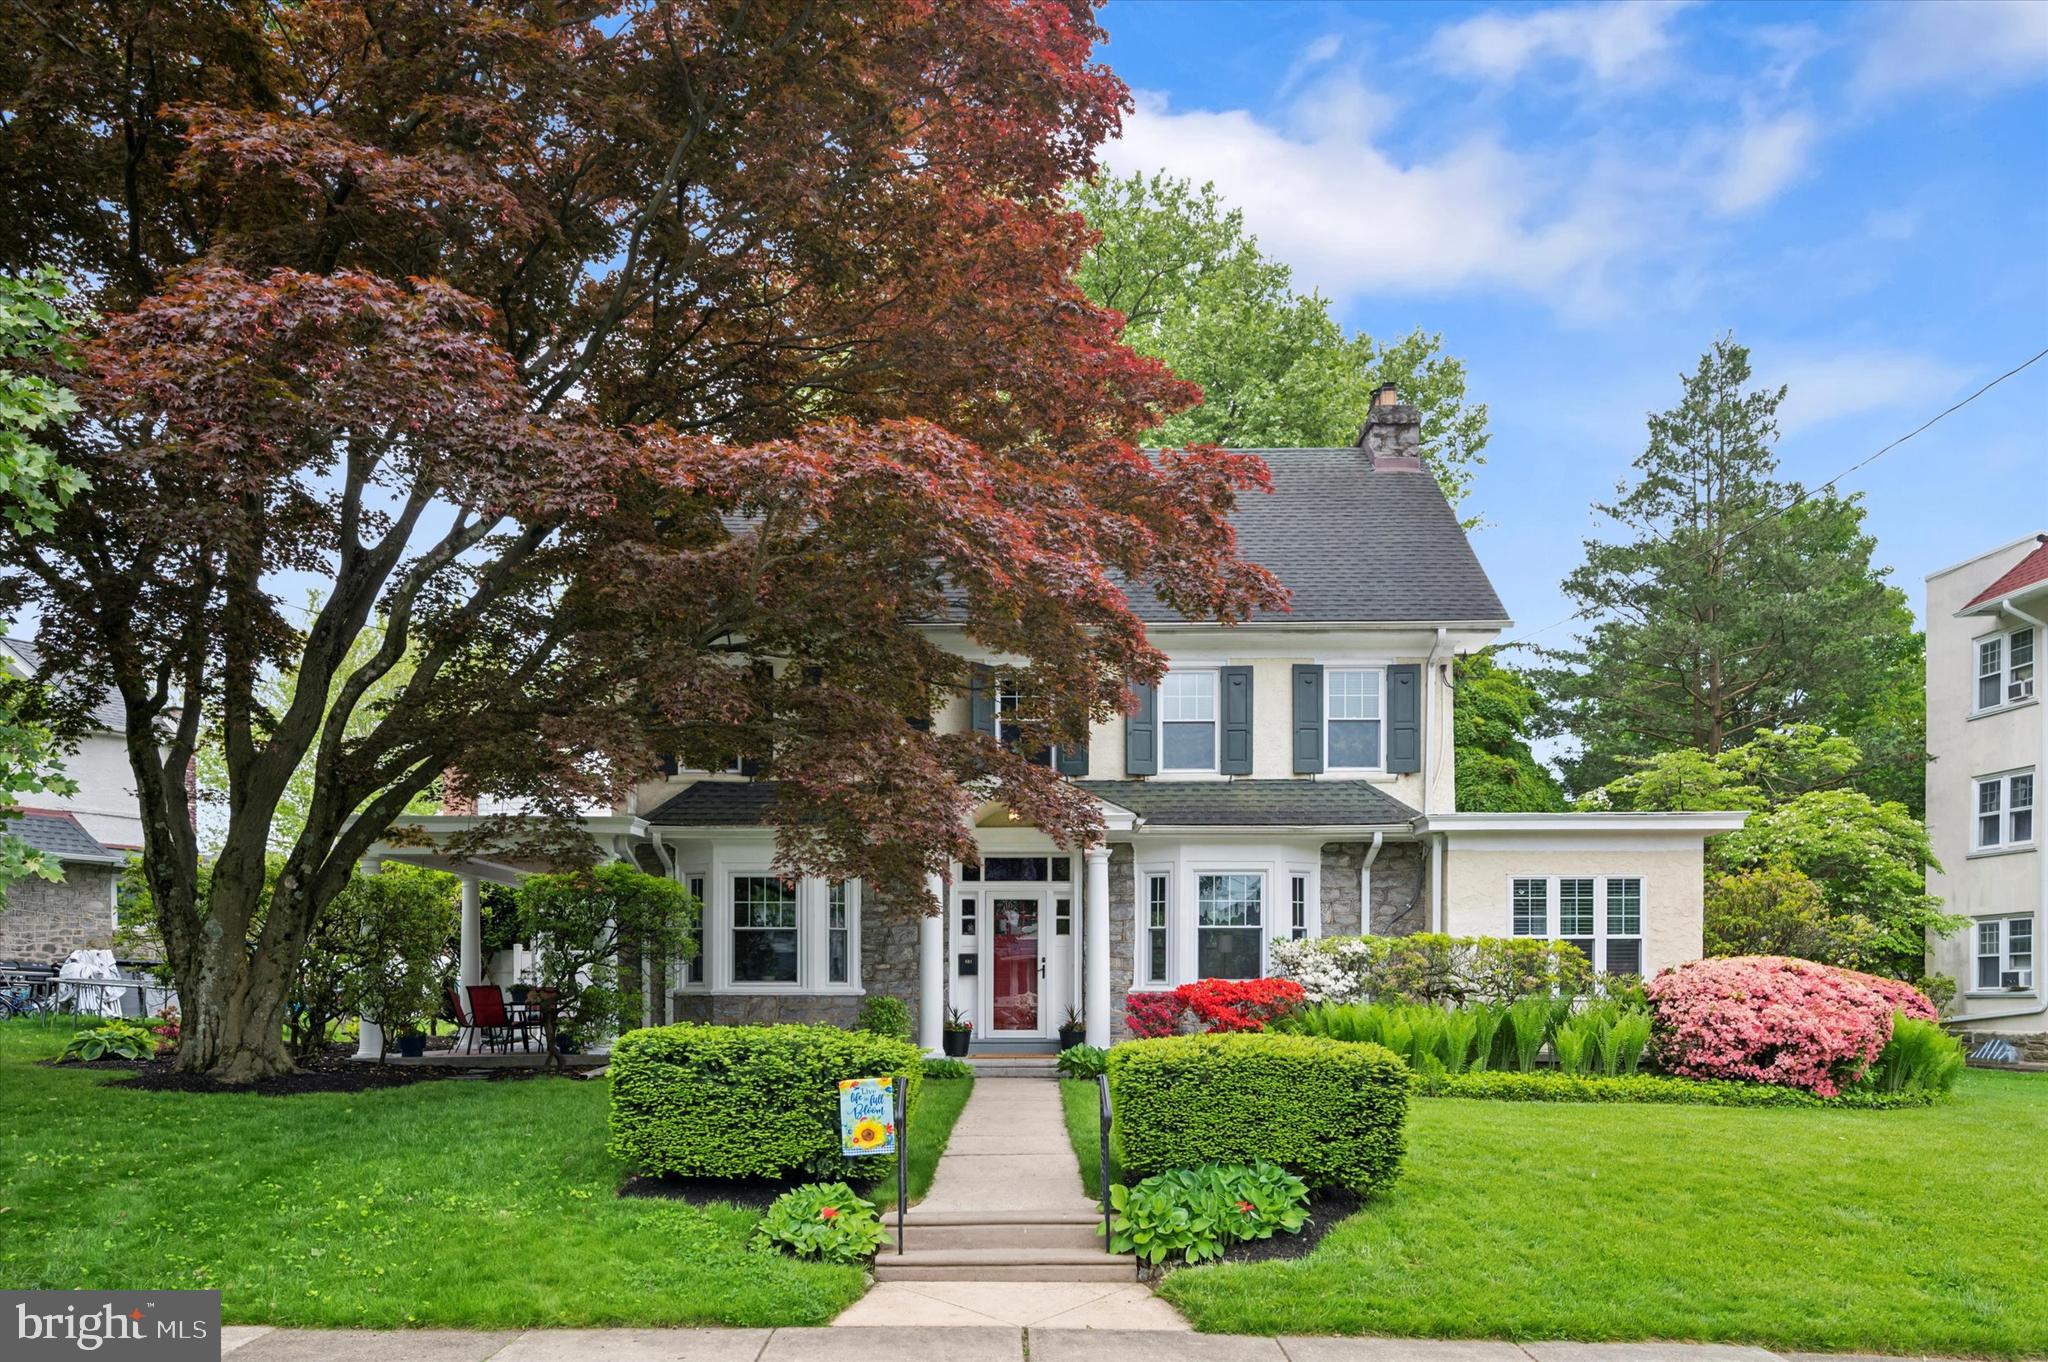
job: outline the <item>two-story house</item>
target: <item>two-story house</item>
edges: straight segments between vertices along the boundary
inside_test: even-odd
[[[2048,724],[2043,724],[2037,683],[2039,650],[2048,639],[2048,533],[2027,536],[1929,576],[1926,581],[1927,827],[1940,870],[1929,870],[1927,891],[1970,922],[1965,931],[1929,942],[1929,969],[1959,981],[1954,1017],[1975,1036],[2001,1038],[2023,1057],[2048,1061],[2048,1008],[2044,1008],[2038,964],[2048,893],[2048,858],[2041,855],[2037,776],[2048,764]]]
[[[1440,932],[1571,940],[1603,971],[1644,975],[1702,953],[1702,840],[1740,825],[1742,814],[1458,814],[1455,805],[1453,658],[1492,643],[1511,622],[1452,509],[1417,456],[1420,412],[1381,389],[1356,448],[1265,450],[1274,492],[1244,500],[1234,517],[1242,554],[1272,570],[1291,592],[1290,607],[1230,628],[1185,620],[1142,590],[1131,599],[1170,668],[1123,716],[1095,726],[1085,750],[1053,752],[1058,768],[1100,801],[1104,835],[1091,847],[1061,847],[996,803],[974,814],[980,865],[957,864],[927,886],[945,913],[923,918],[893,910],[857,883],[784,882],[773,873],[774,834],[764,821],[773,788],[739,771],[676,774],[640,788],[632,805],[594,829],[616,849],[687,883],[705,905],[700,952],[649,1005],[653,1018],[851,1021],[864,994],[890,992],[911,1002],[921,1043],[936,1049],[945,1008],[972,1019],[977,1050],[1048,1050],[1071,1009],[1096,1045],[1121,1034],[1124,996],[1204,978],[1265,975],[1274,941],[1331,934]],[[929,625],[951,650],[988,666],[987,678],[934,720],[944,730],[1006,735],[1001,663],[955,625]],[[379,854],[420,860],[422,853],[392,844]],[[425,832],[460,821],[418,819]]]

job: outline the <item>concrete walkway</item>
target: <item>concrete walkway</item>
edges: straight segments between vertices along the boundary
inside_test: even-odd
[[[1890,1362],[1861,1355],[1784,1353],[1727,1345],[1668,1343],[1601,1344],[1320,1338],[1266,1338],[1111,1330],[997,1327],[989,1328],[542,1330],[521,1332],[415,1331],[393,1332],[280,1330],[232,1326],[224,1331],[224,1354],[240,1362],[814,1362],[867,1362],[900,1356],[922,1362],[1031,1362],[1780,1362]]]

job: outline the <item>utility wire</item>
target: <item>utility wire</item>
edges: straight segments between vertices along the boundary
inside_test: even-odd
[[[1721,544],[1724,548],[1761,523],[1786,513],[1819,492],[1832,490],[1845,479],[1983,396],[1995,387],[2048,356],[2048,348],[2044,348],[1923,423],[1885,445],[1811,490],[1802,488],[1799,494],[1782,505],[1769,507],[1735,529]],[[1592,608],[1581,608],[1548,624],[1491,647],[1500,651],[1522,646],[1551,630],[1589,615]]]

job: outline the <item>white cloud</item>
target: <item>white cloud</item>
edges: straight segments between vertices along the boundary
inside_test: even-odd
[[[1266,249],[1297,267],[1303,283],[1340,296],[1366,290],[1412,292],[1464,287],[1508,287],[1552,298],[1587,298],[1607,260],[1639,229],[1639,216],[1599,186],[1599,174],[1554,172],[1482,135],[1465,139],[1433,159],[1402,162],[1374,142],[1370,133],[1387,106],[1368,89],[1325,82],[1276,126],[1242,110],[1177,112],[1158,94],[1140,91],[1120,139],[1103,150],[1106,163],[1118,173],[1158,171],[1215,184],[1224,200],[1241,208]],[[1309,110],[1340,113],[1310,121]]]
[[[1713,208],[1724,215],[1740,214],[1768,202],[1804,174],[1820,131],[1815,120],[1805,113],[1792,113],[1773,118],[1749,122],[1733,139],[1711,189]]]
[[[1869,97],[1950,84],[1967,91],[1985,91],[2048,77],[2048,5],[2034,0],[1946,0],[1942,3],[1893,4],[1874,11],[1884,16],[1872,34],[1856,78],[1857,89]]]
[[[1490,82],[1510,82],[1534,66],[1563,64],[1575,67],[1599,85],[1637,86],[1655,81],[1667,71],[1673,40],[1669,26],[1690,0],[1631,0],[1627,3],[1599,5],[1587,4],[1537,10],[1489,11],[1438,29],[1428,51],[1441,69]]]
[[[1787,433],[1850,416],[1879,411],[1937,409],[1968,377],[1963,369],[1927,354],[1886,349],[1811,354],[1758,364],[1759,372],[1789,388],[1779,412],[1780,426]]]

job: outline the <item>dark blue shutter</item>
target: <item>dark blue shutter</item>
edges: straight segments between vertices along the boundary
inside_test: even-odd
[[[1134,687],[1135,707],[1126,719],[1125,772],[1127,776],[1149,776],[1158,774],[1158,758],[1157,688],[1153,686]]]
[[[678,774],[679,764],[677,756],[673,754],[661,756],[657,761],[656,766],[659,773],[664,776],[672,777]]]
[[[1088,776],[1089,770],[1088,749],[1086,744],[1075,744],[1061,743],[1057,747],[1058,770],[1061,775],[1072,778],[1082,778]]]
[[[1387,671],[1388,693],[1387,768],[1391,773],[1411,773],[1420,770],[1421,746],[1420,701],[1420,667],[1415,664],[1389,666]]]
[[[996,737],[996,700],[994,679],[987,667],[976,664],[970,675],[970,718],[973,731]]]
[[[759,776],[761,772],[761,764],[758,759],[751,757],[742,757],[739,762],[739,774],[750,778]]]
[[[1295,664],[1292,669],[1293,718],[1292,727],[1293,771],[1299,775],[1323,772],[1324,668],[1316,664]]]
[[[1250,774],[1253,768],[1253,670],[1250,666],[1226,666],[1220,670],[1222,710],[1220,772],[1226,774]]]

